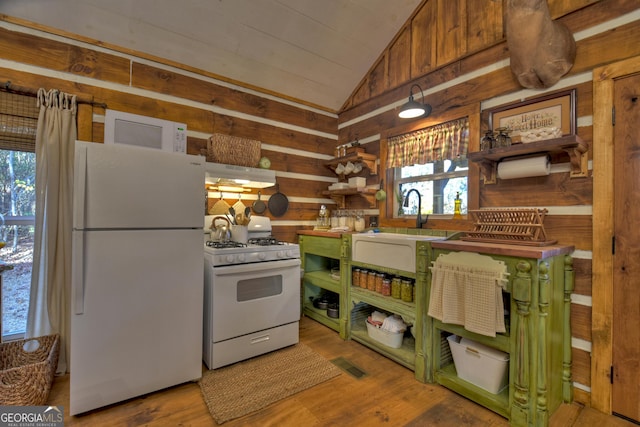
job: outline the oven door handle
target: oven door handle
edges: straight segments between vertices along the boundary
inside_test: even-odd
[[[212,267],[215,276],[223,276],[241,273],[262,272],[273,270],[277,270],[299,266],[301,265],[300,259],[289,259],[285,260],[262,262],[236,265]]]

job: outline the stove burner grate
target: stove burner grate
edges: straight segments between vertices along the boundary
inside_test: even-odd
[[[217,248],[215,249],[227,248],[231,248],[246,247],[247,245],[243,243],[232,241],[221,242],[219,241],[207,241],[206,244],[208,247]]]
[[[254,238],[249,238],[248,243],[253,245],[264,246],[283,245],[284,243],[279,241],[274,237],[256,237]]]

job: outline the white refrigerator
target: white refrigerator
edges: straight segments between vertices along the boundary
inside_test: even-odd
[[[74,415],[174,385],[199,379],[202,373],[203,259],[202,228],[205,158],[136,147],[83,142],[77,141],[75,151],[73,225],[70,378],[70,414]]]

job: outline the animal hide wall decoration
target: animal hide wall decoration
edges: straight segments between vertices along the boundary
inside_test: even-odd
[[[561,23],[551,20],[547,0],[507,0],[506,19],[506,29],[507,43],[511,57],[510,62],[512,70],[521,86],[528,88],[547,88],[554,85],[564,75],[570,70],[574,63],[576,52],[576,43],[568,28]]]

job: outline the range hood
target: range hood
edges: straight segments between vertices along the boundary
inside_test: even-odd
[[[263,169],[240,166],[206,162],[205,168],[206,172],[205,183],[210,186],[236,188],[238,190],[255,188],[259,189],[274,186],[276,182],[275,171],[267,169]]]

